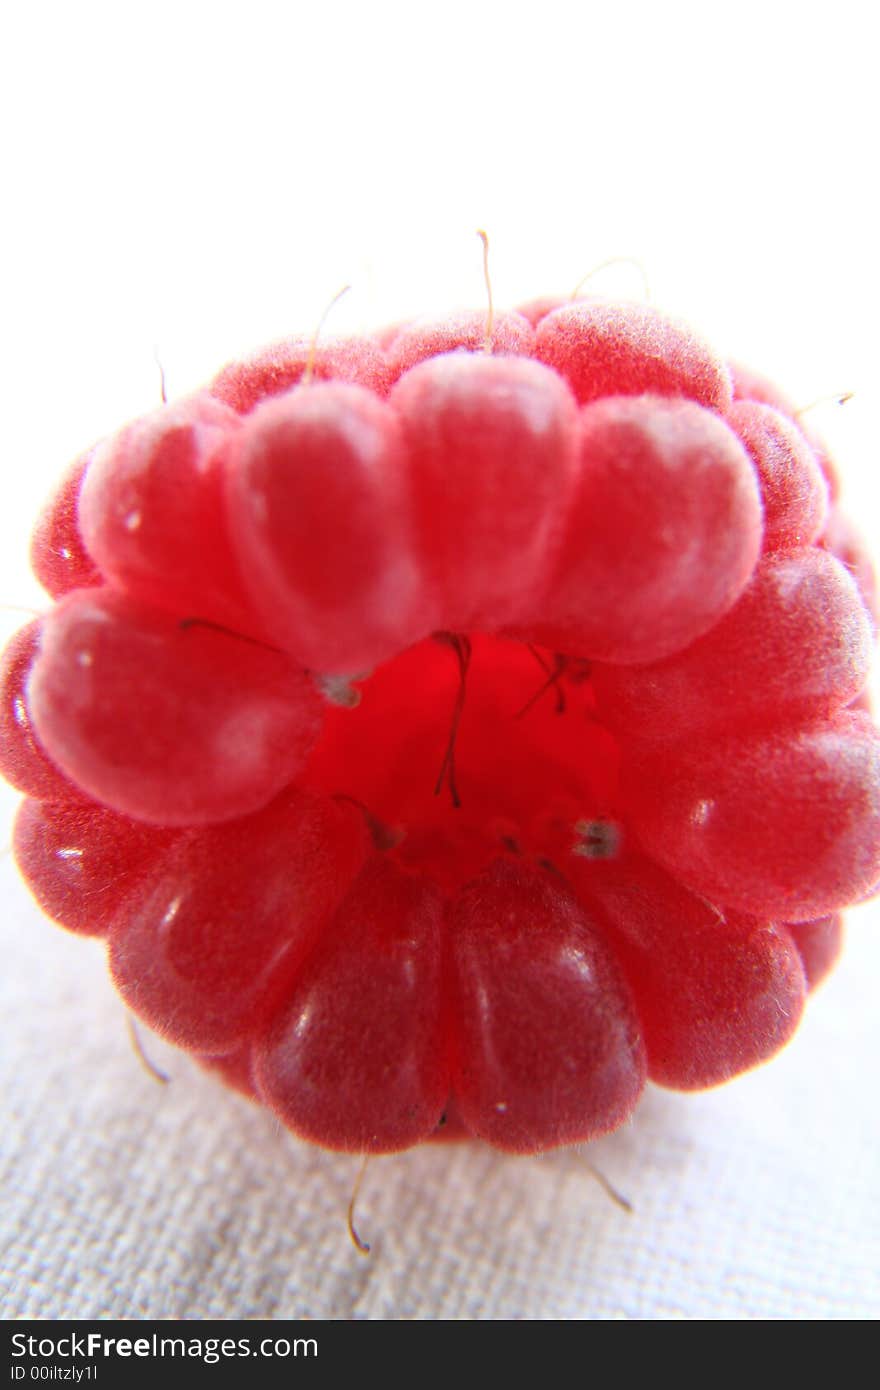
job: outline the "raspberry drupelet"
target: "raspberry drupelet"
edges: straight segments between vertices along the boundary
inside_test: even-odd
[[[131,1011],[312,1142],[353,1153],[392,1152],[432,1138],[470,1136],[524,1154],[597,1137],[628,1119],[647,1080],[685,1091],[718,1084],[771,1057],[796,1031],[807,993],[830,969],[841,946],[841,912],[880,882],[880,741],[864,696],[876,619],[870,557],[838,509],[836,473],[822,445],[803,431],[785,395],[757,374],[728,364],[691,329],[651,308],[590,297],[498,315],[490,335],[480,314],[416,321],[364,340],[280,343],[224,369],[209,387],[127,426],[74,463],[34,532],[33,567],[55,603],[11,640],[2,659],[0,770],[25,796],[13,829],[16,862],[42,908],[68,930],[105,939],[115,985]]]

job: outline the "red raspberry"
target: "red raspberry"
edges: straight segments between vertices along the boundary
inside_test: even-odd
[[[225,369],[207,391],[135,421],[74,466],[34,535],[34,569],[58,603],[14,638],[3,657],[0,768],[27,796],[15,823],[15,857],[43,908],[68,929],[106,939],[113,978],[130,1008],[312,1142],[359,1152],[392,1151],[433,1137],[473,1135],[518,1153],[591,1138],[622,1123],[647,1080],[685,1090],[715,1085],[772,1056],[795,1032],[807,992],[831,967],[841,944],[841,911],[880,881],[880,736],[862,708],[871,643],[874,584],[868,556],[828,497],[835,475],[782,393],[752,372],[729,368],[697,335],[651,308],[590,299],[538,302],[487,323],[481,314],[408,324],[359,342],[281,344]]]
[[[831,501],[835,502],[839,498],[840,482],[837,469],[823,442],[813,428],[801,420],[801,414],[788,395],[775,384],[759,373],[738,363],[729,364],[735,403],[744,402],[768,406],[791,421],[807,440],[827,484]]]
[[[438,320],[425,318],[400,326],[387,344],[390,381],[394,382],[418,363],[454,351],[478,352],[483,348],[486,338],[486,314],[482,311],[469,311]],[[517,312],[497,314],[493,320],[491,334],[493,355],[533,355],[534,336],[530,323]]]
[[[36,578],[53,598],[58,598],[77,588],[93,586],[103,582],[101,574],[84,545],[79,532],[77,510],[82,482],[94,451],[87,451],[71,465],[34,529],[31,548],[31,563]]]
[[[247,414],[260,402],[287,392],[303,378],[311,362],[313,380],[328,380],[359,384],[383,395],[390,382],[389,364],[379,344],[370,339],[342,339],[327,341],[316,347],[307,337],[273,343],[245,360],[228,364],[216,377],[210,387],[211,394],[240,414]]]

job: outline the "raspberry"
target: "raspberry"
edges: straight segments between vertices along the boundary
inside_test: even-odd
[[[798,410],[787,394],[761,374],[738,363],[730,363],[729,367],[733,388],[734,402],[755,403],[773,408],[777,413],[789,419],[805,437],[825,479],[831,501],[837,502],[840,492],[840,482],[837,469],[817,433],[808,425],[802,424]]]
[[[828,485],[812,450],[795,425],[769,406],[751,402],[735,402],[728,414],[728,421],[746,446],[758,471],[764,508],[764,551],[792,548],[813,543],[822,529],[828,509]]]
[[[880,597],[873,565],[861,535],[848,517],[836,505],[831,510],[818,544],[828,551],[848,569],[853,577],[875,632],[880,622]]]
[[[453,966],[452,1004],[458,1020],[451,1082],[459,1111],[468,1131],[510,1150],[528,1152],[578,1140],[616,1128],[629,1115],[645,1084],[644,1046],[634,998],[603,928],[589,919],[574,895],[539,873],[516,864],[496,861],[461,892],[451,913],[449,929]]]
[[[93,451],[87,451],[71,465],[46,507],[33,532],[31,548],[31,565],[36,578],[53,598],[58,598],[77,588],[93,586],[103,583],[101,574],[84,545],[79,532],[77,516],[78,500],[84,476],[91,462]]]
[[[868,675],[872,643],[870,622],[854,580],[842,564],[821,549],[810,548],[764,558],[734,607],[705,635],[664,661],[634,666],[595,665],[593,680],[601,716],[614,728],[642,741],[687,737],[696,732],[820,719],[849,704],[861,692]]]
[[[19,630],[5,647],[0,664],[0,772],[12,786],[38,801],[56,801],[79,800],[80,795],[61,773],[55,762],[48,758],[34,732],[26,690],[31,671],[38,652],[42,623],[35,619]]]
[[[182,623],[160,610],[141,605],[109,586],[71,593],[43,620],[38,654],[31,669],[25,699],[39,739],[56,765],[80,790],[111,809],[155,825],[192,825],[230,818],[258,808],[290,781],[305,761],[320,724],[320,698],[306,674],[282,654],[206,625]]]
[[[689,1090],[717,1084],[773,1054],[791,1036],[801,1016],[805,990],[804,970],[794,941],[784,927],[719,910],[689,891],[638,852],[625,851],[617,859],[575,866],[574,877],[585,901],[601,912],[633,990],[643,1030],[649,1077],[659,1084]]]
[[[768,731],[733,734],[722,738],[698,737],[649,749],[632,749],[622,768],[623,791],[639,841],[657,860],[714,903],[779,920],[812,920],[859,898],[876,882],[880,855],[880,733],[864,714],[844,711],[827,720]]]
[[[812,921],[788,925],[787,929],[794,942],[802,961],[808,989],[812,990],[818,986],[833,968],[841,952],[843,943],[843,921],[840,912]]]
[[[18,866],[44,911],[71,931],[90,936],[106,936],[118,911],[127,906],[138,880],[151,870],[185,832],[148,826],[82,800],[49,802],[28,798],[22,803],[14,823],[13,846]]]
[[[225,465],[232,537],[253,603],[264,618],[270,638],[314,670],[343,673],[368,668],[394,654],[431,628],[434,615],[419,580],[413,549],[407,462],[399,416],[367,389],[338,382],[318,383],[257,406],[234,441]]]
[[[451,352],[479,351],[485,344],[487,330],[485,313],[481,311],[468,311],[439,320],[426,318],[401,326],[387,345],[390,383],[394,383],[406,372],[420,362]],[[530,323],[517,312],[497,314],[492,321],[491,340],[493,353],[500,355],[533,355],[534,336]]]
[[[79,498],[78,518],[84,542],[105,577],[130,596],[186,616],[188,606],[191,614],[248,633],[260,626],[248,607],[225,529],[222,456],[239,423],[235,414],[206,393],[165,407],[132,424],[95,449]]]
[[[693,402],[641,395],[608,397],[588,404],[580,414],[578,477],[556,555],[545,582],[535,593],[531,622],[517,624],[518,635],[556,651],[613,662],[645,662],[681,649],[713,625],[737,598],[753,572],[761,541],[761,502],[755,475],[743,446],[718,416]]]
[[[535,590],[544,587],[546,573],[554,557],[576,477],[577,409],[573,398],[554,372],[526,358],[455,352],[434,357],[410,369],[391,392],[389,404],[402,421],[410,471],[411,508],[415,527],[415,557],[423,580],[435,594],[443,626],[457,630],[493,630],[524,615]]]
[[[428,1138],[438,1125],[449,1090],[449,1047],[443,1007],[443,903],[440,893],[425,875],[403,872],[393,861],[373,859],[352,887],[284,1003],[255,1045],[253,1056],[255,1082],[259,1093],[302,1136],[329,1146],[363,1152],[401,1149]],[[347,1000],[344,1021],[340,1017],[340,1000]]]
[[[14,637],[1,660],[0,771],[26,795],[13,831],[17,863],[43,909],[68,930],[104,939],[115,984],[134,1013],[309,1141],[341,1150],[388,1153],[431,1138],[474,1136],[516,1153],[590,1139],[623,1123],[648,1080],[683,1091],[717,1085],[772,1057],[796,1031],[807,993],[830,971],[841,945],[841,912],[880,882],[880,736],[864,709],[876,593],[868,554],[839,510],[834,469],[783,393],[755,373],[726,364],[697,334],[652,308],[589,298],[535,301],[516,313],[415,321],[358,341],[280,343],[224,369],[209,389],[131,423],[74,464],[34,533],[33,568],[56,603]]]
[[[181,1046],[208,1053],[221,1053],[251,1034],[259,1021],[271,1018],[322,929],[365,859],[367,838],[362,819],[350,808],[291,787],[262,811],[247,819],[209,827],[197,836],[181,832],[151,873],[130,890],[123,918],[112,920],[109,932],[110,967],[117,986],[131,1008]]]
[[[360,384],[382,395],[390,383],[390,374],[387,360],[379,345],[368,339],[341,339],[314,346],[307,337],[272,344],[245,360],[231,363],[221,371],[211,384],[211,394],[240,414],[246,415],[260,402],[285,393],[303,378],[311,361],[314,379]]]
[[[535,356],[564,375],[581,404],[615,394],[638,395],[649,393],[688,398],[709,407],[724,408],[731,400],[731,382],[727,367],[689,327],[667,317],[648,305],[620,304],[596,299],[571,302],[541,317],[535,329]]]

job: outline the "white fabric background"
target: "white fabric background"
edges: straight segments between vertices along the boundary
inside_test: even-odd
[[[41,603],[27,570],[27,532],[39,501],[70,456],[158,399],[157,346],[175,395],[203,381],[229,356],[286,331],[309,331],[340,284],[355,286],[334,312],[335,332],[483,298],[476,225],[489,226],[497,301],[571,288],[590,267],[615,254],[641,257],[657,303],[698,323],[723,349],[775,374],[800,402],[847,388],[857,393],[849,407],[815,411],[843,463],[850,508],[877,540],[878,225],[871,184],[878,111],[863,7],[798,4],[744,4],[729,12],[691,4],[542,7],[291,4],[109,6],[89,1],[72,9],[45,3],[13,16],[0,87],[4,130],[17,132],[3,157],[3,186],[15,215],[3,230],[1,601]],[[7,856],[0,861],[2,1085],[2,1311],[6,1317],[646,1318],[873,1317],[879,1313],[878,907],[854,913],[845,963],[812,1003],[797,1039],[771,1066],[702,1097],[650,1091],[630,1127],[592,1147],[593,1159],[636,1205],[631,1217],[609,1203],[575,1151],[524,1161],[472,1146],[430,1147],[368,1166],[357,1219],[374,1252],[365,1260],[348,1244],[344,1217],[358,1163],[299,1146],[268,1117],[156,1041],[147,1044],[174,1079],[162,1089],[137,1064],[98,947],[67,936],[39,917]],[[638,276],[623,266],[605,273],[604,287],[638,295]]]

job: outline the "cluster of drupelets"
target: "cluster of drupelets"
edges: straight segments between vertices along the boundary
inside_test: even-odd
[[[439,1133],[470,1133],[510,1150],[531,1151],[608,1132],[629,1116],[647,1078],[682,1090],[713,1085],[772,1055],[795,1031],[806,993],[836,958],[842,908],[867,895],[880,877],[880,738],[864,705],[874,609],[870,564],[837,509],[834,469],[789,402],[763,379],[727,365],[691,331],[648,307],[586,298],[497,316],[465,315],[320,346],[285,342],[224,370],[209,388],[130,424],[75,464],[37,527],[34,571],[57,603],[14,637],[3,656],[0,769],[26,795],[13,832],[17,863],[45,911],[72,931],[106,938],[114,981],[133,1012],[273,1108],[295,1132],[330,1147],[369,1152],[403,1148]]]

